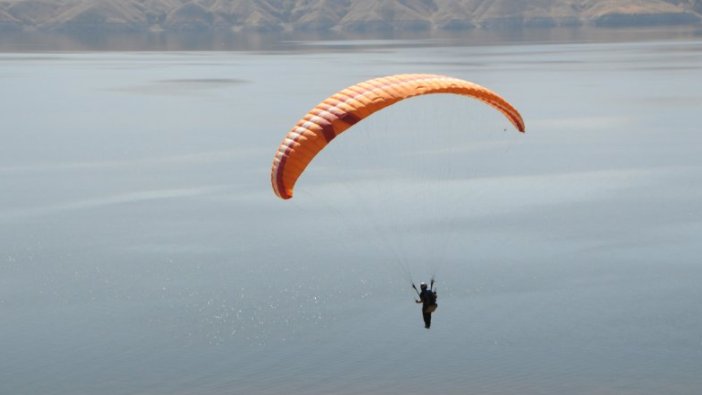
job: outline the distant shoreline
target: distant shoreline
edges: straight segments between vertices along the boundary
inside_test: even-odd
[[[0,53],[27,52],[80,52],[103,51],[282,51],[297,50],[317,52],[344,50],[361,50],[403,46],[455,46],[512,45],[541,43],[633,42],[637,41],[698,39],[702,37],[702,27],[681,26],[667,27],[645,27],[610,28],[606,27],[530,28],[503,30],[476,30],[453,32],[407,32],[341,33],[305,32],[295,33],[267,32],[225,33],[221,32],[203,33],[170,33],[166,32],[124,33],[98,33],[94,34],[70,33],[20,32],[4,33],[0,35]]]
[[[698,0],[547,0],[538,2],[503,0],[480,1],[472,0],[437,1],[431,0],[416,1],[322,0],[238,0],[216,1],[163,0],[141,1],[118,0],[0,0],[0,32],[36,31],[93,34],[111,32],[195,32],[203,33],[278,32],[358,33],[456,31],[528,28],[587,27],[702,26],[702,1]]]

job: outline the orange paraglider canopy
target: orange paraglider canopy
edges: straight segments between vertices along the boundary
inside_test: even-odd
[[[296,181],[315,156],[330,142],[337,136],[361,120],[386,107],[408,98],[427,94],[446,93],[472,97],[493,107],[505,115],[518,131],[525,132],[525,127],[522,117],[513,106],[496,93],[477,84],[448,76],[428,74],[399,74],[369,80],[346,88],[330,96],[304,115],[288,133],[278,148],[273,161],[271,176],[272,187],[276,195],[283,199],[291,199]]]

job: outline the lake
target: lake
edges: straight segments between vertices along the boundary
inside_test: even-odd
[[[534,34],[482,37],[312,39],[245,41],[245,45],[137,43],[121,40],[109,47],[50,39],[2,40],[0,59],[0,189],[0,393],[7,394],[482,394],[697,394],[702,392],[702,264],[699,257],[702,228],[702,137],[698,120],[702,110],[702,41],[697,34],[624,31],[557,36],[538,30]],[[377,113],[340,136],[313,161],[288,202],[276,198],[270,186],[270,166],[278,143],[303,114],[335,91],[375,76],[414,72],[445,74],[475,82],[497,91],[520,110],[528,131],[518,134],[501,114],[480,102],[444,94],[414,98]],[[439,299],[431,330],[425,330],[411,284],[436,277]]]

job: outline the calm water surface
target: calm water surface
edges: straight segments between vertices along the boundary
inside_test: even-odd
[[[7,52],[0,54],[0,191],[0,394],[38,394],[695,394],[702,393],[702,268],[699,257],[702,228],[702,136],[698,127],[702,104],[702,42],[693,38],[614,42],[534,43],[470,46],[381,41],[297,42],[293,51],[124,52]],[[494,109],[464,98],[437,96],[408,100],[361,123],[322,152],[301,180],[293,201],[276,200],[269,185],[270,162],[280,139],[302,114],[334,91],[371,77],[402,72],[444,73],[477,82],[498,91],[520,109],[528,127],[522,136]],[[424,330],[409,282],[427,279],[436,273],[440,303],[431,331]]]

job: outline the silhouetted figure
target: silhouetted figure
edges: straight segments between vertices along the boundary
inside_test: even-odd
[[[421,291],[418,295],[420,297],[416,301],[416,303],[422,303],[422,314],[426,329],[429,329],[431,325],[431,316],[438,306],[436,303],[437,297],[436,291],[429,289],[426,283],[422,282],[420,285]],[[433,279],[432,281],[432,289],[433,287]]]

